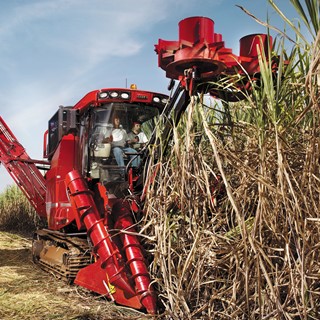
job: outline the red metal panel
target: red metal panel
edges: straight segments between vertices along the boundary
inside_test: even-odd
[[[214,21],[208,18],[202,17],[191,17],[184,19],[179,22],[179,41],[186,41],[192,44],[199,42],[205,42],[210,43],[214,42]]]
[[[57,148],[51,161],[51,169],[46,173],[47,195],[46,199],[48,219],[48,228],[54,230],[58,230],[71,223],[76,218],[78,228],[80,229],[81,223],[74,214],[72,207],[67,195],[65,183],[65,178],[68,172],[69,172],[75,168],[79,169],[78,150],[79,138],[71,134],[63,136]]]
[[[84,112],[91,104],[95,104],[97,101],[97,95],[99,92],[99,90],[95,90],[93,91],[92,91],[87,94],[73,107],[73,109],[77,109]]]

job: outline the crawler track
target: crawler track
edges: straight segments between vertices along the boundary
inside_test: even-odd
[[[37,264],[44,270],[52,274],[56,277],[64,280],[71,284],[76,276],[78,271],[92,262],[92,258],[89,247],[88,242],[86,237],[80,234],[66,234],[59,232],[44,229],[42,230],[38,230],[34,235],[32,246],[33,261]]]

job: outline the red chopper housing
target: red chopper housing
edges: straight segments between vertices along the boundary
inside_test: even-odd
[[[260,70],[259,65],[259,55],[263,54],[268,58],[268,48],[272,47],[272,37],[265,34],[250,34],[240,39],[240,55],[233,54],[232,49],[226,48],[221,34],[214,32],[214,21],[209,18],[197,16],[187,18],[179,22],[179,39],[176,41],[171,41],[159,39],[158,43],[155,47],[155,50],[158,55],[158,66],[165,70],[167,78],[177,79],[181,79],[184,75],[185,70],[196,66],[201,80],[210,80],[221,74],[242,74],[246,73],[252,75]]]

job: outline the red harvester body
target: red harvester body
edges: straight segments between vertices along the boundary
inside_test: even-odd
[[[162,94],[134,89],[113,88],[91,91],[72,107],[60,107],[49,121],[47,130],[44,135],[44,160],[32,160],[0,116],[0,160],[30,201],[41,218],[46,220],[48,229],[38,230],[35,234],[32,248],[34,261],[47,271],[107,297],[117,303],[138,309],[143,309],[152,314],[157,313],[157,301],[137,231],[134,226],[137,222],[136,217],[142,213],[145,196],[146,181],[150,151],[157,147],[159,141],[166,141],[171,134],[172,122],[177,123],[190,102],[190,97],[204,89],[203,82],[211,95],[232,99],[241,99],[243,91],[250,90],[248,83],[259,75],[259,58],[261,54],[268,57],[272,39],[265,35],[250,35],[240,39],[240,56],[233,54],[231,49],[225,48],[221,34],[214,33],[214,21],[205,17],[190,17],[179,22],[179,41],[167,41],[159,39],[156,49],[159,65],[170,79],[179,79],[179,84],[171,97]],[[124,165],[119,165],[114,150],[117,135],[113,129],[129,131],[135,122],[140,123],[149,141],[139,151],[123,148]],[[235,90],[217,88],[214,83],[231,75],[250,77],[245,80],[235,82]],[[163,121],[162,133],[165,139],[157,139],[155,128],[160,117]],[[119,118],[123,127],[115,127],[114,118]],[[132,164],[139,159],[138,167]]]

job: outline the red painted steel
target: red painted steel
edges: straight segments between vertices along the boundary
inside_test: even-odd
[[[136,294],[133,288],[130,286],[129,281],[124,271],[124,264],[120,253],[116,246],[113,242],[103,223],[103,219],[101,219],[92,196],[92,192],[88,188],[85,180],[77,170],[74,170],[66,175],[66,184],[72,206],[83,222],[87,230],[88,235],[93,243],[94,248],[94,252],[96,252],[101,260],[101,267],[106,270],[108,277],[108,282],[126,292],[129,297],[133,296]]]
[[[47,164],[49,162],[33,160],[29,157],[25,150],[16,138],[3,119],[0,116],[0,161],[7,170],[16,183],[24,193],[39,215],[39,216],[44,218],[46,217],[45,198],[47,188],[46,187],[44,177],[36,166],[36,163],[41,164]]]
[[[68,134],[63,136],[51,160],[51,165],[50,169],[46,174],[46,179],[47,193],[46,197],[48,228],[51,230],[59,230],[66,226],[71,224],[75,219],[79,230],[81,228],[82,224],[78,216],[74,214],[74,210],[72,210],[70,202],[66,192],[65,179],[66,175],[75,168],[79,168],[79,137],[72,134]]]
[[[120,236],[127,260],[127,264],[129,265],[136,288],[137,293],[140,295],[140,300],[142,304],[150,314],[156,314],[156,297],[153,289],[150,283],[150,278],[143,254],[142,253],[140,243],[136,235],[136,231],[134,227],[129,203],[121,200],[118,200],[113,206],[112,211],[115,221],[114,228],[120,230]]]
[[[120,236],[125,254],[132,274],[132,278],[136,286],[136,291],[131,287],[130,282],[125,271],[125,265],[121,255],[116,245],[112,240],[104,224],[104,219],[101,219],[95,203],[93,199],[93,194],[88,188],[85,180],[76,169],[66,175],[66,184],[72,205],[81,220],[86,227],[88,235],[93,243],[94,249],[99,258],[99,266],[89,266],[90,270],[100,268],[105,269],[107,276],[105,282],[113,285],[125,293],[119,297],[122,301],[117,301],[118,296],[115,293],[112,297],[119,303],[130,305],[130,301],[123,301],[124,295],[128,300],[138,294],[142,306],[145,307],[148,313],[152,314],[156,314],[156,299],[153,290],[150,285],[150,278],[140,246],[137,236],[131,233],[135,233],[129,204],[120,200],[114,203],[112,207],[113,211],[112,215],[115,221],[114,228],[120,230]],[[80,271],[75,282],[94,291],[103,292],[104,288],[102,284],[92,283],[92,280],[85,269]],[[133,304],[137,305],[136,300]]]
[[[258,60],[259,50],[263,51],[267,57],[268,48],[272,46],[272,37],[264,34],[257,34],[244,37],[240,40],[240,56],[235,55],[230,48],[226,48],[221,34],[214,33],[214,21],[206,17],[189,17],[179,22],[179,41],[170,41],[159,39],[158,44],[154,46],[158,56],[158,66],[165,70],[167,78],[179,79],[184,76],[184,71],[190,68],[197,67],[198,75],[201,79],[210,79],[223,73],[228,74],[243,74],[243,68],[249,75],[259,71],[259,65]]]
[[[125,306],[137,309],[141,309],[143,308],[137,295],[130,297],[129,298],[128,294],[119,288],[118,287],[114,288],[109,284],[108,284],[106,272],[101,266],[101,262],[100,259],[94,263],[87,266],[79,271],[75,280],[75,284],[79,285],[97,293],[102,295],[106,295],[109,299],[118,303]]]
[[[165,95],[149,91],[135,89],[121,88],[104,88],[106,89],[95,90],[88,93],[79,101],[74,105],[73,109],[77,110],[81,113],[85,112],[89,108],[98,106],[102,103],[113,102],[118,102],[122,103],[125,102],[132,103],[139,102],[144,104],[151,103],[154,96],[158,96],[164,97]],[[105,98],[99,98],[99,93],[104,92],[113,92],[111,91],[122,92],[128,92],[129,96],[128,100],[124,101],[120,96],[115,98],[108,96]],[[161,109],[162,111],[162,107],[153,105],[156,107]]]

